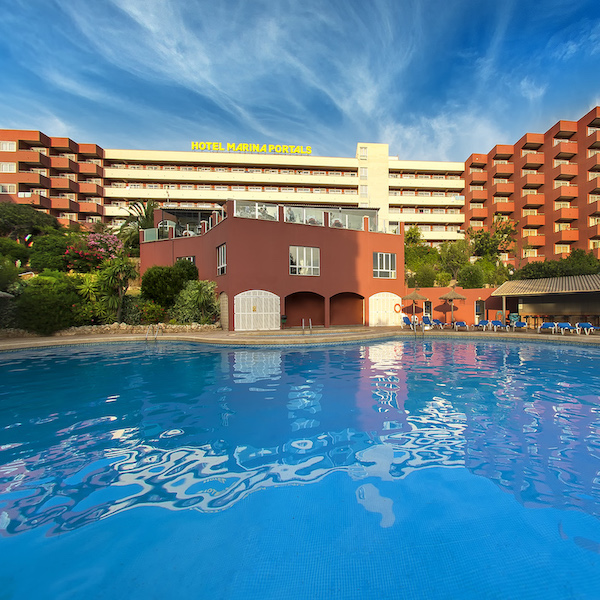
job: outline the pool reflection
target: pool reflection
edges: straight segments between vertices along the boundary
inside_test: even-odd
[[[7,536],[45,525],[52,536],[138,506],[161,506],[172,510],[195,509],[210,513],[224,510],[256,491],[275,486],[316,483],[334,472],[343,472],[357,482],[356,501],[367,510],[381,514],[381,527],[394,525],[393,505],[377,489],[377,481],[397,481],[428,467],[464,468],[490,480],[525,506],[576,509],[600,517],[600,398],[600,378],[595,369],[599,351],[569,347],[440,341],[432,342],[394,342],[320,349],[255,349],[199,351],[194,346],[130,349],[119,359],[102,349],[84,351],[67,363],[59,349],[28,362],[24,353],[2,357],[0,395],[5,407],[0,416],[0,532]],[[78,400],[61,395],[75,365],[83,381],[93,381],[96,369],[103,369],[102,380],[84,388]],[[45,394],[22,384],[22,369],[30,369],[31,379],[46,367]]]

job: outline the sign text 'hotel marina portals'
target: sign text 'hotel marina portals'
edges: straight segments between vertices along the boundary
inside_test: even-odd
[[[293,154],[310,155],[312,152],[312,146],[290,145],[260,144],[221,142],[191,142],[191,150],[201,151],[218,152],[256,153]]]

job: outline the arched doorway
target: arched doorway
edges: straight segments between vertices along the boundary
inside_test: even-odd
[[[364,297],[358,294],[350,292],[344,292],[332,296],[330,300],[330,326],[343,325],[364,325]]]
[[[313,326],[324,326],[325,320],[324,297],[318,294],[311,292],[296,292],[285,297],[285,314],[287,317],[287,326],[293,327],[302,325],[303,318],[308,327],[309,319]]]
[[[277,295],[267,291],[261,290],[249,290],[236,295],[234,298],[234,330],[239,331],[266,330],[276,330],[280,329],[280,299]]]
[[[370,327],[379,326],[402,326],[402,302],[401,297],[394,293],[388,292],[380,292],[369,297],[369,314],[368,323]]]

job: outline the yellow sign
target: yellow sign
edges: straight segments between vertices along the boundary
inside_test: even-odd
[[[258,153],[293,154],[310,155],[312,152],[312,146],[290,145],[260,144],[238,143],[233,143],[211,142],[191,142],[191,149],[200,151],[223,152]]]

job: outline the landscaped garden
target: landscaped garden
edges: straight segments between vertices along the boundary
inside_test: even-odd
[[[150,267],[139,281],[136,256],[139,252],[138,238],[135,234],[147,212],[144,207],[136,211],[116,233],[99,224],[94,231],[62,228],[55,218],[26,205],[0,203],[0,329],[6,333],[21,330],[43,335],[49,335],[68,328],[119,323],[129,325],[146,325],[154,323],[191,324],[213,324],[218,320],[219,314],[214,282],[198,280],[198,270],[192,262],[181,260],[171,267]]]

